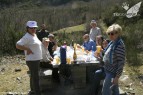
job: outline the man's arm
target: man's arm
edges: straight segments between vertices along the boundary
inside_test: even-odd
[[[31,51],[32,50],[24,46],[16,44],[16,48],[20,50],[26,50],[27,51],[27,55],[32,54],[34,53]]]

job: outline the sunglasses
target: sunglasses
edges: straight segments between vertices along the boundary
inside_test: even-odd
[[[114,32],[110,32],[109,34],[108,32],[108,35],[112,35],[112,36],[116,34],[117,34],[117,32],[113,33]]]
[[[36,29],[36,27],[29,27],[29,29]]]

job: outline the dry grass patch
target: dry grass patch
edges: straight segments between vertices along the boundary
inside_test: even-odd
[[[18,64],[13,63],[9,64],[1,65],[0,68],[4,68],[6,69],[2,72],[0,72],[0,77],[1,75],[0,80],[0,92],[27,92],[29,89],[29,77],[27,73],[28,69],[26,65],[22,64]],[[21,70],[22,71],[15,72],[15,68],[20,68]]]

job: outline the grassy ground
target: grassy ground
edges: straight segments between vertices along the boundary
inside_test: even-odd
[[[2,61],[4,60],[6,61],[2,63],[1,62],[0,68],[1,72],[0,70],[0,93],[5,92],[20,92],[18,93],[22,92],[27,93],[29,89],[29,77],[27,73],[28,69],[23,58],[24,57],[16,57],[18,56],[10,57],[11,56],[4,58],[3,57]],[[124,70],[123,76],[125,75],[129,75],[129,78],[124,81],[120,81],[120,86],[124,91],[129,92],[133,92],[137,93],[134,95],[142,95],[143,91],[142,88],[143,90],[143,85],[141,85],[140,81],[139,77],[138,79],[139,74],[143,74],[143,65],[142,65],[139,67],[128,66],[127,63]],[[18,72],[15,72],[15,68],[19,68],[22,70]],[[134,89],[132,90],[127,89],[129,85],[130,84],[131,84],[132,83],[131,89],[132,88]],[[2,70],[2,68],[5,68],[5,70]],[[7,60],[7,63],[4,63],[6,62]],[[20,60],[17,59],[22,59]],[[137,70],[138,72],[135,71]],[[1,93],[0,95],[2,95]]]
[[[140,77],[138,76],[142,76],[141,75],[143,76],[143,69],[143,65],[142,65],[138,67],[132,66],[128,66],[130,65],[126,64],[124,70],[122,77],[128,75],[129,76],[126,80],[122,81],[120,79],[120,86],[124,91],[128,92],[135,93],[135,95],[142,95],[143,91],[142,88],[143,90],[143,82],[140,81],[143,81],[143,78],[142,80],[138,78]]]
[[[9,92],[24,92],[24,93],[28,91],[29,89],[29,77],[27,73],[28,69],[26,65],[25,66],[25,61],[23,60],[24,61],[20,60],[16,60],[19,58],[17,56],[15,57],[12,58],[12,57],[3,58],[0,67],[1,71],[0,72],[0,95],[2,95],[2,93]],[[21,71],[15,72],[15,69],[21,69]]]

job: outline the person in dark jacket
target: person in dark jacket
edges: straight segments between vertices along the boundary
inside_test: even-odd
[[[44,24],[41,25],[41,30],[37,32],[37,36],[38,38],[42,43],[42,39],[45,37],[48,37],[49,33],[48,29],[47,31],[46,29],[46,25]]]
[[[49,44],[48,49],[51,56],[54,57],[54,55],[53,54],[57,47],[57,43],[55,39],[53,34],[49,34],[48,37],[50,41]],[[53,80],[54,81],[59,83],[59,74],[58,73],[59,69],[57,68],[53,68],[52,76]]]
[[[48,49],[51,56],[54,57],[54,55],[53,54],[57,47],[57,43],[55,39],[54,40],[54,35],[53,34],[49,34],[48,37],[50,41],[49,44]]]

